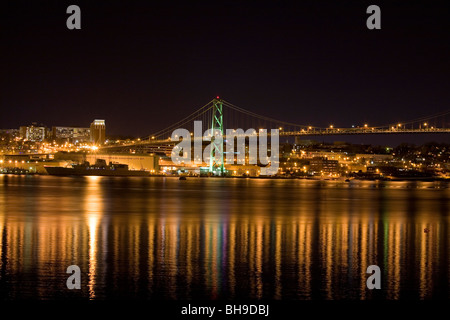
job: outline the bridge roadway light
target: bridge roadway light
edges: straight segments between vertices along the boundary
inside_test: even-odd
[[[368,126],[368,124],[364,124],[364,127],[367,128]]]

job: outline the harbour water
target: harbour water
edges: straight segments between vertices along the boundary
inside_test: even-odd
[[[222,299],[314,300],[335,299],[450,299],[450,186],[448,182],[307,181],[302,180],[191,178],[181,181],[176,178],[150,177],[68,177],[0,175],[0,300],[35,299],[159,299],[170,300],[203,299],[211,300]],[[366,269],[371,264],[381,268],[381,290],[368,290]],[[81,269],[81,290],[68,290],[66,268],[75,264]]]

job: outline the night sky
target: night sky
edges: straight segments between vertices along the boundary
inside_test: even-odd
[[[300,124],[347,126],[363,124],[378,125],[412,119],[450,109],[450,15],[448,3],[431,1],[412,2],[408,1],[298,1],[293,2],[273,1],[244,2],[186,1],[181,5],[171,1],[55,1],[3,1],[0,13],[0,110],[0,128],[14,128],[36,122],[50,126],[88,126],[94,118],[106,119],[108,134],[145,136],[177,121],[205,104],[217,95],[234,104],[260,114]],[[66,25],[66,7],[75,3],[81,7],[81,30],[67,30]],[[372,3],[381,7],[381,30],[368,30],[366,26],[366,9]]]

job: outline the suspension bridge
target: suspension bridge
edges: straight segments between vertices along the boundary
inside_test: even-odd
[[[313,136],[336,135],[399,134],[419,134],[450,133],[450,110],[427,116],[411,120],[397,122],[379,126],[371,126],[364,124],[359,126],[345,127],[336,127],[332,125],[328,127],[319,127],[310,125],[298,124],[275,119],[252,112],[232,104],[225,100],[217,97],[188,116],[165,128],[140,139],[140,141],[135,143],[121,146],[122,147],[151,144],[169,143],[174,129],[183,128],[191,132],[194,132],[194,121],[201,121],[203,131],[210,129],[220,129],[224,137],[226,133],[225,129],[236,129],[241,128],[245,130],[251,128],[258,129],[279,129],[279,136]]]
[[[189,115],[167,127],[129,144],[107,145],[100,148],[102,152],[156,152],[170,155],[174,146],[178,143],[178,139],[172,140],[173,131],[180,128],[188,130],[194,140],[203,138],[194,136],[194,122],[201,123],[201,136],[207,129],[220,130],[224,139],[226,139],[226,130],[249,129],[255,129],[256,134],[265,129],[270,137],[270,129],[278,129],[279,137],[297,137],[343,135],[371,135],[382,134],[386,135],[405,134],[429,134],[450,133],[450,110],[411,120],[392,123],[379,126],[370,126],[366,124],[349,127],[336,127],[332,125],[328,127],[320,127],[289,122],[276,119],[249,111],[217,97]],[[211,159],[214,159],[216,152],[221,153],[223,158],[223,146],[214,143],[214,138],[211,138]],[[211,162],[210,167],[211,172],[216,164]],[[223,171],[223,159],[221,167]]]

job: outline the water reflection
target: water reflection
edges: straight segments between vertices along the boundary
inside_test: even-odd
[[[84,198],[84,212],[86,216],[89,238],[89,267],[88,278],[89,298],[93,300],[96,296],[95,291],[97,271],[98,245],[97,232],[103,210],[104,200],[102,196],[102,189],[100,185],[100,181],[101,177],[91,176],[86,178],[86,194]]]
[[[186,181],[156,178],[74,178],[1,176],[0,184],[0,298],[5,299],[37,297],[43,299],[74,297],[89,299],[128,298],[149,299],[223,299],[245,298],[268,299],[411,299],[449,298],[449,189],[446,183],[356,182],[351,184],[294,180],[190,179]],[[78,264],[82,271],[82,290],[76,292],[65,289],[65,269],[72,264]],[[382,290],[366,290],[366,267],[372,264],[379,265],[382,271]]]

